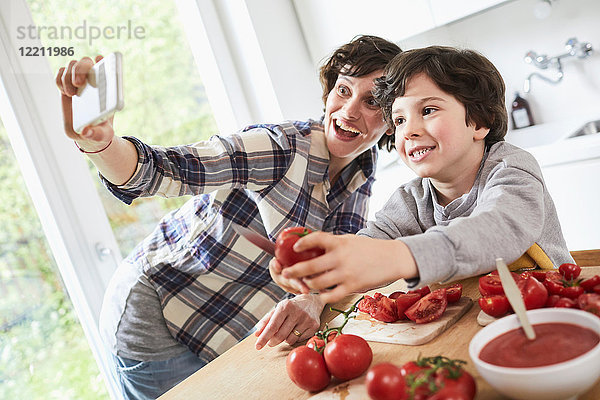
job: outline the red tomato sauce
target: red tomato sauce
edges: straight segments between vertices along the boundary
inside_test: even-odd
[[[479,355],[480,359],[491,364],[506,367],[524,368],[545,366],[563,362],[578,357],[595,347],[600,341],[600,336],[590,329],[567,323],[545,323],[533,325],[537,338],[531,341],[525,336],[524,331],[520,328],[509,331],[497,337],[484,346]]]

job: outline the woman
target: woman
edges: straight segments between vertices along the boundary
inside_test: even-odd
[[[277,302],[284,301],[260,321],[257,348],[286,341],[291,344],[309,338],[318,327],[320,313],[324,306],[317,297],[309,294],[285,300],[286,294],[270,278],[268,267],[270,257],[231,230],[231,222],[246,226],[274,240],[281,231],[290,226],[300,226],[337,233],[353,233],[364,227],[377,156],[376,146],[392,149],[393,138],[371,93],[374,79],[381,76],[384,67],[401,49],[394,44],[374,36],[360,36],[336,50],[320,70],[326,113],[321,121],[300,121],[250,126],[233,135],[217,136],[199,144],[166,148],[146,145],[137,138],[115,136],[111,120],[84,129],[80,135],[73,131],[71,98],[84,83],[93,60],[86,58],[60,69],[56,78],[62,97],[65,132],[97,167],[107,188],[120,199],[129,204],[137,197],[157,195],[167,196],[196,195],[183,206],[164,217],[156,229],[122,263],[113,277],[105,295],[100,324],[102,335],[113,356],[124,395],[131,398],[155,398],[235,344],[246,335]]]

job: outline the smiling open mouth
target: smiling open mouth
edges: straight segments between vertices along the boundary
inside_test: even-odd
[[[348,126],[344,124],[340,121],[339,120],[335,120],[335,130],[338,135],[342,137],[349,138],[353,138],[359,136],[362,132],[352,127]]]
[[[432,146],[430,147],[421,148],[411,151],[408,155],[412,158],[420,158],[427,154],[436,147],[434,146]]]

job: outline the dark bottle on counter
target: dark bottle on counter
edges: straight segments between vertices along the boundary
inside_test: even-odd
[[[520,96],[519,92],[515,92],[515,98],[512,103],[511,114],[511,118],[514,129],[522,128],[534,125],[534,123],[530,109],[528,101]]]

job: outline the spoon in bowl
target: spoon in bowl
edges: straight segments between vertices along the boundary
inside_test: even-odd
[[[496,261],[497,270],[505,293],[522,326],[527,338],[530,340],[535,340],[536,335],[527,316],[524,302],[521,293],[506,264],[502,258],[497,258]]]

